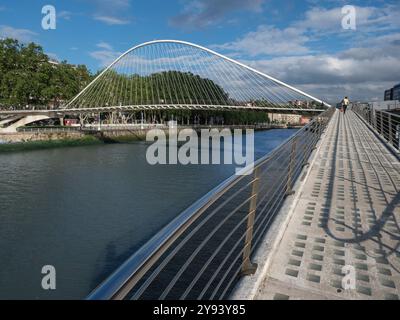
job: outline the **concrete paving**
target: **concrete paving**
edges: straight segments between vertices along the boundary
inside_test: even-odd
[[[255,297],[259,299],[400,299],[400,162],[361,120],[351,110],[344,115],[337,111],[333,117],[321,142],[321,146],[303,188],[299,190],[300,196],[286,230]]]

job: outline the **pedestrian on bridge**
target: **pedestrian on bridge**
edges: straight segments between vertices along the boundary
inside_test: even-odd
[[[350,102],[347,96],[342,100],[342,110],[344,114],[345,115],[348,105],[349,107]]]

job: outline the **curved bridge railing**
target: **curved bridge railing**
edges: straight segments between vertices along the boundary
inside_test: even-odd
[[[335,110],[331,108],[318,116],[270,154],[256,161],[252,174],[244,176],[233,176],[211,191],[178,216],[158,233],[112,274],[89,295],[87,299],[223,299],[228,297],[240,276],[254,273],[257,267],[251,262],[253,254],[284,202],[287,196],[293,193],[292,187],[302,171]]]
[[[386,110],[374,110],[373,107],[368,104],[353,104],[352,109],[358,115],[366,122],[388,143],[400,153],[400,115]]]

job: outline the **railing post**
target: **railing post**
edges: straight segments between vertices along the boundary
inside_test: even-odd
[[[371,109],[371,122],[373,123],[371,123],[373,127],[376,131],[377,128],[377,126],[376,111],[372,109]]]
[[[324,126],[325,121],[324,119],[320,119],[322,120],[318,122],[319,127],[318,136],[318,140],[322,135],[325,127]]]
[[[260,169],[256,167],[254,174],[254,180],[252,184],[252,190],[248,216],[247,223],[246,235],[243,254],[243,260],[241,274],[244,275],[249,275],[254,274],[257,268],[257,264],[251,262],[250,257],[252,244],[255,216],[256,211],[258,194],[259,190]]]
[[[392,119],[391,114],[389,114],[388,117],[388,123],[389,133],[388,137],[389,139],[389,143],[393,145],[393,136]]]
[[[318,141],[320,134],[320,126],[319,119],[315,121],[315,125],[316,125],[314,132],[316,137],[317,142]],[[316,144],[313,148],[312,146],[311,152],[312,151],[316,150],[317,146],[316,148]]]
[[[309,165],[309,158],[314,150],[316,150],[317,146],[316,148],[319,139],[319,135],[318,135],[312,138],[311,146],[310,143],[304,143],[304,147],[303,150],[304,154],[303,155],[302,166],[303,168]],[[308,139],[307,140],[308,142]]]
[[[293,181],[293,173],[295,164],[296,152],[297,140],[295,137],[292,142],[291,149],[289,164],[288,173],[288,178],[286,188],[286,195],[288,196],[294,194],[294,192],[292,188]]]
[[[311,151],[313,150],[309,149],[309,145],[305,143],[303,149],[303,155],[302,166],[303,168],[309,165],[309,164],[308,160],[309,156],[307,158],[307,154],[308,156],[309,152],[313,152]]]

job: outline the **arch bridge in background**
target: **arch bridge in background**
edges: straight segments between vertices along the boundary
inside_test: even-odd
[[[92,82],[62,108],[64,112],[68,110],[131,110],[167,109],[190,110],[233,110],[237,109],[246,110],[263,110],[275,112],[284,111],[300,111],[321,112],[331,105],[307,93],[257,70],[209,49],[186,41],[170,40],[155,40],[135,46],[121,55],[98,75]]]
[[[20,123],[28,122],[22,118],[33,119],[37,117],[61,118],[67,115],[77,115],[116,112],[132,112],[146,110],[210,110],[214,111],[257,110],[273,113],[287,113],[311,115],[321,112],[329,108],[329,104],[305,92],[244,64],[204,47],[186,41],[170,40],[155,40],[135,46],[121,55],[106,68],[76,96],[59,109],[43,110],[0,110],[0,120],[6,124],[13,117],[20,117]]]

